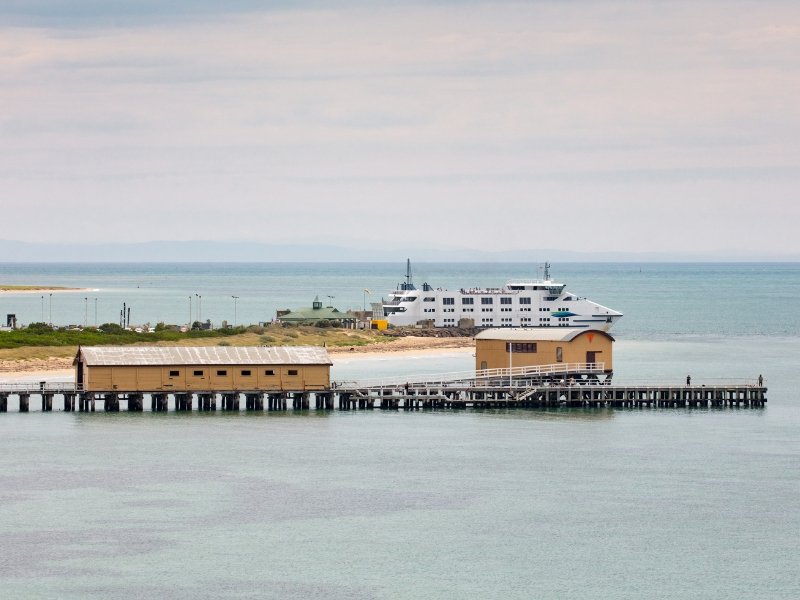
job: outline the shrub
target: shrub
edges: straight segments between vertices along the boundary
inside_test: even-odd
[[[99,331],[109,334],[116,334],[121,333],[125,331],[121,326],[115,323],[104,323],[98,327]]]

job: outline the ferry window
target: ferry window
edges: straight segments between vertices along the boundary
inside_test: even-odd
[[[443,299],[443,305],[454,305],[455,303],[454,298],[450,297],[446,297],[444,298]]]
[[[485,305],[488,305],[493,304],[493,298],[491,297],[482,297],[481,299],[481,303]]]
[[[227,370],[218,370],[217,372],[217,376],[227,376]]]
[[[470,297],[463,297],[462,300],[462,305],[473,305],[474,303],[474,298]]]
[[[510,297],[501,297],[501,304],[508,305],[512,304],[512,298]]]
[[[288,375],[291,376],[296,376],[298,375],[298,371],[295,369],[292,369],[288,370]]]
[[[568,296],[564,298],[564,302],[571,301],[574,299],[570,296]]]
[[[204,371],[200,370],[197,370],[193,371],[193,376],[198,377],[203,377],[204,373]]]
[[[407,297],[402,300],[402,301],[407,302],[413,302],[417,300],[417,297]]]
[[[424,300],[424,302],[433,302],[435,301],[435,297],[425,297]]]
[[[176,370],[173,370],[169,371],[169,376],[172,377],[178,377],[180,374],[180,372]]]
[[[242,370],[241,373],[242,376],[251,376],[251,371],[249,370]]]
[[[275,375],[274,370],[270,369],[267,370],[266,369],[264,374],[267,376],[273,376]]]
[[[531,298],[529,297],[522,297],[519,299],[519,303],[522,305],[530,305],[531,303]]]

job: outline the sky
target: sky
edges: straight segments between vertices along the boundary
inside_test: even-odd
[[[800,1],[680,1],[532,0],[525,2],[394,1],[0,0],[0,239],[58,242],[124,242],[203,240],[384,247],[505,251],[543,247],[582,252],[698,252],[741,256],[751,253],[800,256]]]

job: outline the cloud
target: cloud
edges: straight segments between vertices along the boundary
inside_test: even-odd
[[[499,250],[528,243],[535,229],[539,247],[564,243],[563,225],[573,232],[569,242],[587,250],[600,243],[611,249],[669,249],[678,234],[699,251],[736,243],[800,251],[786,224],[798,177],[800,60],[799,7],[785,2],[745,3],[621,3],[601,2],[509,3],[323,4],[235,3],[223,10],[213,3],[136,3],[146,19],[127,21],[128,3],[79,2],[73,14],[58,2],[0,3],[0,15],[13,13],[30,25],[40,14],[53,20],[53,26],[6,26],[0,30],[0,136],[0,197],[14,199],[6,210],[24,236],[46,234],[62,240],[89,210],[101,226],[96,235],[113,239],[123,231],[134,239],[260,239],[265,222],[276,239],[312,241],[331,234],[331,227],[357,230],[359,238],[379,243],[388,229],[401,226],[412,241],[464,246],[463,237],[480,231],[482,243]],[[747,203],[768,208],[777,232],[748,233],[754,216]],[[711,227],[693,217],[714,214],[726,227]]]

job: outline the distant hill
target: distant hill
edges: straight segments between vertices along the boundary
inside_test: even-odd
[[[417,262],[708,262],[745,262],[800,261],[800,255],[781,255],[733,253],[683,253],[581,252],[553,249],[538,249],[490,252],[471,249],[394,248],[383,245],[379,247],[351,247],[327,245],[286,245],[249,242],[190,241],[158,241],[135,243],[55,243],[0,240],[0,262],[396,262],[409,258]]]

